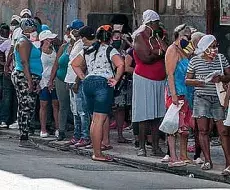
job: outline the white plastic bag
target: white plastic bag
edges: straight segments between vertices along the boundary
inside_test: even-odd
[[[226,126],[230,126],[230,100],[229,103],[228,111],[227,115],[226,120],[223,121],[224,125]]]
[[[179,112],[182,107],[184,103],[184,101],[179,101],[179,106],[175,105],[172,103],[167,111],[163,120],[159,128],[161,131],[167,134],[174,134],[178,131],[179,125]]]
[[[223,83],[221,82],[217,83],[215,83],[217,94],[219,98],[220,103],[223,107],[224,105],[224,103],[226,95],[226,91],[223,86]],[[219,62],[220,60],[221,71],[221,75],[224,75],[224,70],[221,58],[221,56],[222,55],[218,54]]]

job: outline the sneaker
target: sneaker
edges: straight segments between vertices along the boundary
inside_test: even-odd
[[[59,134],[59,130],[55,130],[55,137],[57,137],[58,139]]]
[[[5,122],[1,122],[0,128],[7,128],[8,127],[6,123]]]
[[[69,142],[70,145],[74,145],[78,143],[79,141],[79,139],[77,139],[73,136]]]
[[[197,158],[196,160],[193,160],[194,163],[198,165],[201,164],[205,163],[204,162],[201,158]]]
[[[48,137],[48,133],[46,132],[42,132],[41,130],[40,135],[40,137],[43,138],[47,138]]]
[[[169,162],[170,160],[170,156],[169,155],[165,155],[165,157],[161,159],[161,162]]]
[[[20,140],[19,145],[19,147],[28,148],[37,148],[40,146],[31,139],[27,140]]]
[[[11,125],[9,125],[9,129],[19,129],[19,127],[18,122],[16,122]]]
[[[66,137],[65,133],[63,132],[59,132],[59,134],[57,140],[59,141],[63,141]]]
[[[89,141],[91,140],[81,139],[74,145],[76,148],[81,147],[85,147],[89,145],[90,145],[91,142]]]

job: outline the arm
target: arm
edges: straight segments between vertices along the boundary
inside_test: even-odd
[[[133,59],[130,55],[126,55],[125,58],[125,72],[133,74],[132,73],[134,72],[134,68],[132,67],[131,66]]]
[[[54,64],[52,68],[51,75],[48,86],[50,87],[48,88],[52,88],[54,79],[55,79],[57,70],[58,70],[58,60],[62,54],[64,49],[64,45],[62,45],[59,50],[56,57]]]
[[[167,51],[166,53],[165,60],[166,68],[166,72],[168,76],[168,80],[169,88],[172,98],[173,103],[177,105],[178,105],[178,98],[176,93],[175,84],[174,74],[177,64],[179,57],[178,59],[178,54],[173,46],[170,46]]]
[[[230,82],[230,67],[224,69],[224,74],[226,75],[220,76],[220,81],[226,83]]]
[[[11,47],[6,59],[6,63],[4,67],[4,72],[7,76],[10,70],[10,66],[13,59],[13,56],[14,46],[11,46]]]
[[[125,70],[125,65],[124,61],[120,55],[115,55],[112,57],[112,61],[117,69],[116,72],[116,74],[114,78],[116,81],[119,81],[123,74]]]
[[[191,86],[197,87],[201,87],[205,86],[205,82],[203,81],[199,81],[201,80],[194,79],[194,74],[192,73],[187,73],[186,78],[186,85]]]
[[[140,33],[135,39],[134,45],[134,49],[136,53],[140,60],[146,63],[151,63],[156,60],[162,59],[163,58],[162,55],[159,55],[159,49],[155,48],[157,49],[151,50],[147,45],[144,39]]]
[[[72,67],[77,76],[82,80],[86,77],[85,76],[83,69],[82,71],[82,67],[86,68],[85,67],[86,65],[85,64],[84,57],[83,59],[82,55],[79,54],[77,57],[75,57],[71,64]]]

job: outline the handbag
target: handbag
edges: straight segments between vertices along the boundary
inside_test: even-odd
[[[215,83],[217,93],[221,106],[224,106],[224,103],[226,95],[226,90],[224,88],[224,84],[221,82],[217,83]],[[219,55],[218,53],[218,58],[220,62],[221,70],[221,75],[224,75],[224,71],[222,62],[221,57],[220,53]]]

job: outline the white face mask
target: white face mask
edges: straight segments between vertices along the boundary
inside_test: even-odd
[[[37,31],[33,31],[35,32],[30,33],[30,40],[33,42],[37,40],[38,35]]]
[[[71,38],[70,38],[66,35],[64,35],[64,42],[65,40],[68,44],[70,42]]]
[[[10,31],[14,32],[13,31],[15,30],[16,26],[10,26]]]

